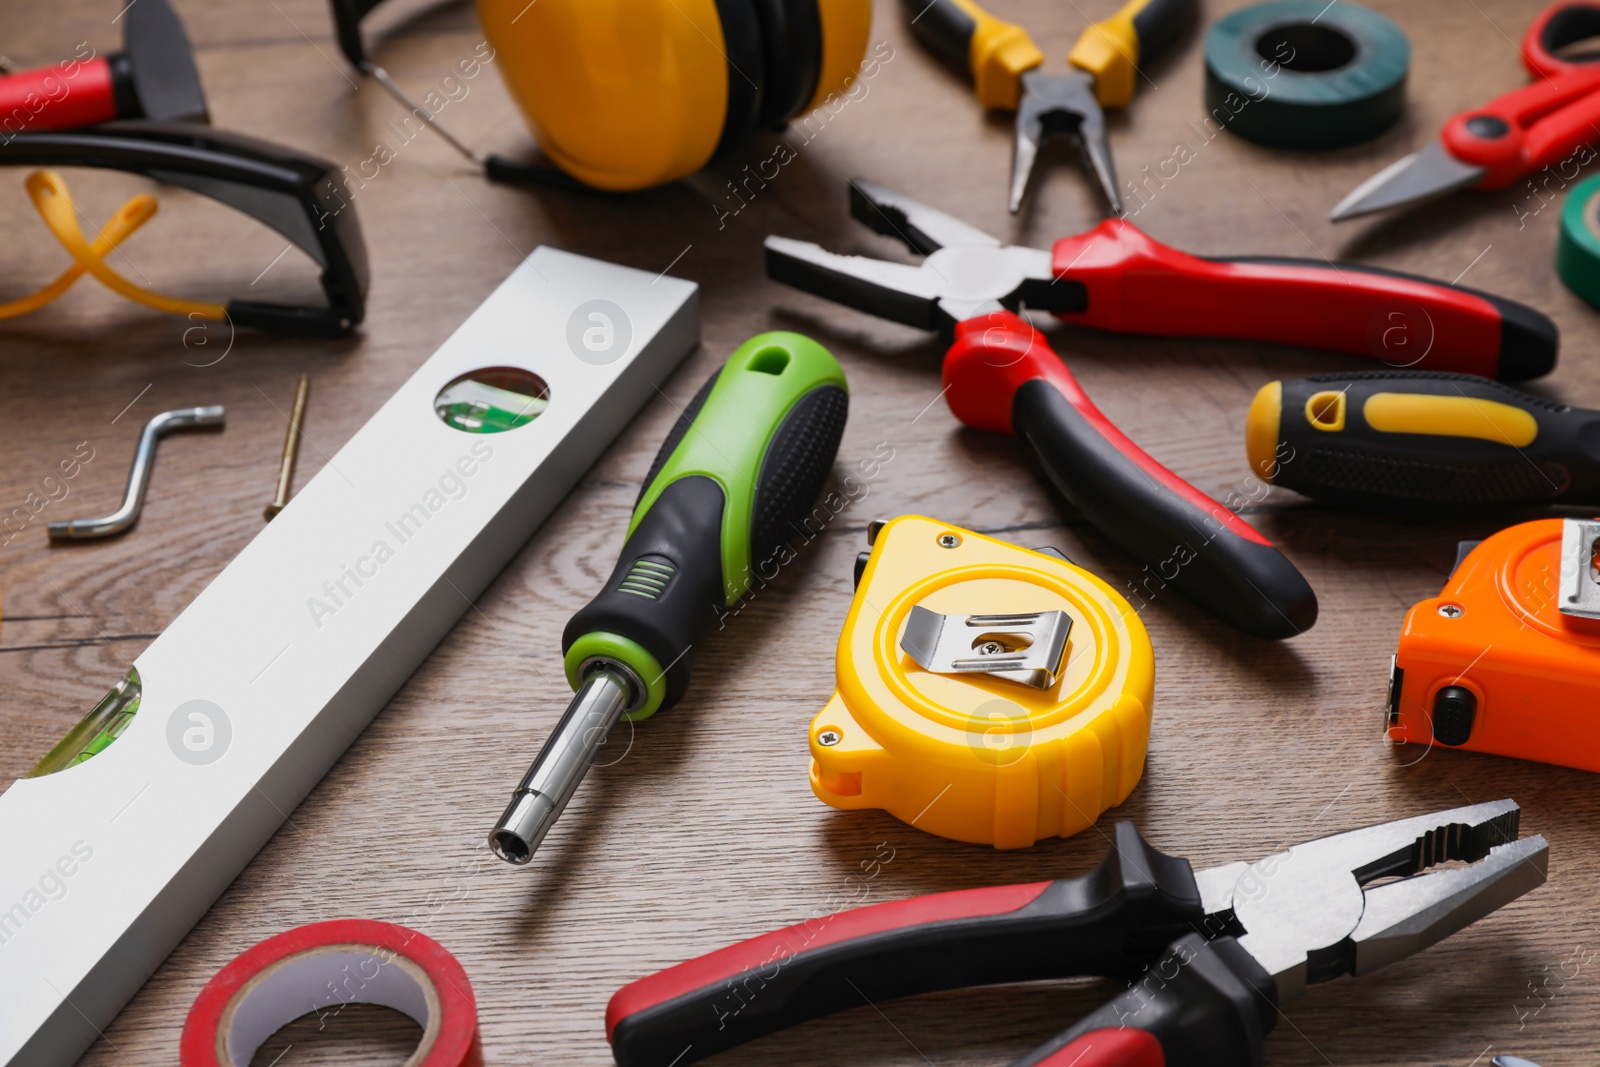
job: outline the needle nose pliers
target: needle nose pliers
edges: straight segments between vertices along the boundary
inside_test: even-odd
[[[1149,847],[1131,823],[1117,823],[1112,850],[1096,869],[1078,878],[941,893],[841,912],[750,939],[635,981],[611,997],[606,1030],[620,1067],[677,1067],[805,1020],[902,996],[973,986],[1093,975],[1125,980],[1129,988],[1014,1064],[1018,1067],[1261,1067],[1264,1036],[1274,1028],[1280,1008],[1312,984],[1370,972],[1429,947],[1545,882],[1549,847],[1542,835],[1518,839],[1520,808],[1502,799],[1375,825],[1303,843],[1253,863],[1235,862],[1195,872],[1188,861]],[[1424,873],[1428,867],[1451,861],[1470,864]]]
[[[1015,111],[1016,120],[1009,200],[1010,212],[1018,212],[1043,139],[1052,134],[1072,135],[1114,214],[1124,212],[1101,108],[1125,106],[1131,101],[1140,75],[1139,64],[1173,43],[1198,16],[1199,0],[1129,0],[1114,16],[1087,27],[1068,56],[1071,73],[1049,75],[1041,69],[1045,57],[1024,28],[992,16],[973,0],[902,0],[915,33],[933,53],[972,76],[976,97],[987,108]]]
[[[1014,312],[1023,306],[1104,330],[1280,342],[1395,360],[1426,367],[1513,378],[1543,375],[1555,362],[1557,329],[1545,315],[1511,301],[1417,277],[1345,263],[1266,258],[1219,260],[1198,258],[1157,243],[1124,219],[1106,220],[1086,233],[1062,239],[1050,250],[1008,245],[960,220],[870,182],[857,180],[850,185],[851,212],[859,221],[928,258],[916,265],[831,253],[813,243],[774,236],[766,240],[767,271],[775,280],[884,318],[941,333],[953,340],[942,367],[947,401],[956,418],[977,429],[1018,434],[1030,444],[1050,478],[1079,512],[1146,566],[1145,581],[1174,587],[1243,632],[1266,638],[1290,637],[1312,626],[1317,614],[1316,596],[1292,562],[1237,514],[1158,463],[1099,412],[1038,330]]]

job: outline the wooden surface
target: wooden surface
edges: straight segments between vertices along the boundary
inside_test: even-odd
[[[297,375],[314,379],[297,484],[302,485],[526,254],[542,242],[702,283],[704,345],[559,509],[119,1016],[82,1062],[127,1067],[173,1063],[185,1011],[210,975],[259,938],[301,923],[354,915],[413,925],[451,948],[473,978],[489,1064],[608,1064],[602,1008],[624,982],[738,939],[849,904],[1080,872],[1100,857],[1113,819],[1135,819],[1153,844],[1202,864],[1257,857],[1309,836],[1440,807],[1512,795],[1552,845],[1549,884],[1440,946],[1369,978],[1322,987],[1294,1005],[1267,1044],[1273,1065],[1472,1064],[1512,1051],[1551,1067],[1593,1063],[1600,993],[1594,901],[1600,888],[1600,807],[1592,775],[1467,753],[1387,748],[1379,712],[1402,613],[1441,586],[1460,539],[1487,535],[1505,519],[1412,524],[1339,514],[1278,491],[1246,515],[1285,546],[1320,594],[1322,619],[1306,636],[1278,645],[1242,637],[1170,592],[1143,610],[1158,653],[1156,721],[1145,781],[1092,831],[1010,854],[938,840],[880,813],[836,813],[807,788],[806,724],[832,692],[833,651],[867,521],[915,511],[1030,544],[1054,544],[1120,587],[1137,569],[1095,530],[1064,520],[1015,441],[962,430],[939,399],[938,341],[776,286],[760,270],[759,241],[771,231],[883,256],[897,253],[847,218],[843,180],[865,175],[1016,240],[1040,245],[1096,222],[1100,203],[1069,148],[1056,151],[1034,207],[1015,221],[1004,210],[1009,131],[910,39],[898,4],[881,0],[872,36],[893,51],[875,78],[738,211],[725,183],[775,150],[766,134],[725,164],[678,185],[617,201],[489,186],[436,138],[407,143],[356,198],[373,261],[369,319],[355,340],[313,343],[252,334],[187,338],[184,322],[128,304],[86,281],[46,313],[0,325],[0,509],[23,506],[58,462],[87,440],[94,457],[3,549],[0,692],[0,777],[20,776],[116,679],[131,661],[261,529]],[[569,695],[557,669],[561,627],[609,572],[646,465],[680,405],[739,341],[768,328],[798,328],[827,344],[847,367],[853,394],[839,472],[886,444],[895,455],[858,501],[700,653],[690,698],[619,743],[626,755],[593,773],[531,869],[489,859],[482,838]],[[1330,226],[1326,211],[1364,177],[1433,137],[1445,118],[1525,80],[1513,43],[1541,4],[1508,0],[1379,0],[1410,34],[1415,52],[1406,117],[1373,144],[1325,155],[1287,154],[1200,134],[1202,63],[1198,32],[1150,68],[1132,109],[1109,120],[1118,167],[1129,178],[1187,145],[1195,156],[1136,217],[1152,236],[1195,253],[1346,257],[1470,284],[1540,307],[1562,327],[1562,364],[1537,392],[1600,406],[1599,318],[1559,284],[1551,265],[1557,206],[1518,223],[1524,193],[1463,194],[1414,215]],[[404,113],[342,63],[320,0],[180,0],[216,122],[356,166]],[[1052,338],[1105,412],[1158,458],[1215,495],[1245,484],[1242,419],[1254,391],[1269,379],[1367,366],[1353,359],[1268,346],[1107,336],[1061,327]],[[1085,981],[956,992],[859,1008],[722,1055],[717,1064],[1001,1064],[1042,1041],[1113,990]],[[250,235],[199,199],[161,189],[163,212],[129,243],[121,266],[173,288],[231,296],[295,282],[288,257],[251,288],[282,242]],[[50,548],[43,523],[113,509],[140,424],[162,409],[225,403],[226,432],[168,439],[138,528],[109,543]],[[18,65],[51,61],[86,39],[104,53],[121,41],[108,0],[9,0],[0,11],[0,45]],[[390,1012],[352,1009],[322,1032],[301,1024],[269,1041],[256,1063],[401,1063],[414,1029]],[[380,13],[380,61],[419,92],[482,41],[470,8],[458,4],[404,19]],[[9,295],[51,278],[64,262],[9,170],[0,174]],[[521,153],[528,137],[496,74],[487,71],[440,119],[481,149]],[[1029,25],[1054,65],[1110,0],[995,2],[995,9]],[[120,202],[115,188],[83,176],[85,215],[102,219]],[[885,844],[894,858],[864,884],[853,877]],[[1236,4],[1206,0],[1211,19]]]

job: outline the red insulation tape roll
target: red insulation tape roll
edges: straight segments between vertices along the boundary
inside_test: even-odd
[[[422,1040],[404,1067],[483,1067],[475,998],[464,969],[445,948],[421,933],[394,924],[365,920],[336,920],[297,927],[256,944],[219,971],[199,994],[186,1020],[180,1047],[180,1067],[246,1067],[262,1044],[282,1026],[303,1015],[353,1003],[378,1004],[402,1012],[423,1026]]]

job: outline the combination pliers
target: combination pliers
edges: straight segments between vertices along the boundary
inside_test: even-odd
[[[1546,879],[1548,846],[1542,835],[1518,839],[1520,808],[1504,799],[1375,825],[1303,843],[1253,863],[1236,862],[1194,872],[1189,862],[1149,847],[1131,823],[1116,824],[1113,849],[1096,869],[1078,878],[948,892],[839,912],[747,940],[633,982],[611,997],[606,1032],[620,1067],[677,1067],[809,1019],[898,997],[971,986],[1095,975],[1125,981],[1127,989],[1049,1042],[1015,1062],[1014,1067],[1257,1067],[1280,1007],[1313,985],[1344,975],[1360,976],[1426,948],[1521,896]],[[1421,873],[1448,860],[1471,865]]]

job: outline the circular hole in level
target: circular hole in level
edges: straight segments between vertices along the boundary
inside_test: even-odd
[[[1285,69],[1302,73],[1315,73],[1335,70],[1348,64],[1356,57],[1356,43],[1342,31],[1326,26],[1309,23],[1291,23],[1274,27],[1264,32],[1256,41],[1256,51],[1265,60],[1276,63]]]
[[[436,395],[434,409],[439,418],[454,429],[472,433],[498,433],[518,428],[536,419],[548,407],[550,392],[547,383],[537,375],[517,367],[497,366],[476,370],[453,379]]]

